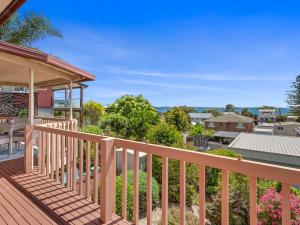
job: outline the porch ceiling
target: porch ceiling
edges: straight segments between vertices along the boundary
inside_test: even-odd
[[[41,52],[11,44],[4,42],[0,42],[0,85],[24,86],[28,86],[30,77],[29,72],[31,67],[34,71],[34,79],[35,87],[44,87],[56,85],[60,85],[67,84],[71,81],[76,82],[91,81],[95,79],[94,76],[82,70],[59,59]]]

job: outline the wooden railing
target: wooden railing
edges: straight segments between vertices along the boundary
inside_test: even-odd
[[[47,117],[37,116],[39,117],[35,117],[35,122],[36,120],[38,124],[42,124],[57,123],[68,121],[70,121],[69,119],[65,118],[59,118],[51,117]]]
[[[100,177],[101,209],[101,220],[108,223],[111,219],[116,207],[116,148],[122,148],[122,217],[126,220],[127,202],[127,149],[134,150],[133,172],[134,170],[133,222],[138,225],[139,217],[139,152],[147,153],[147,225],[152,224],[152,156],[162,156],[162,224],[167,225],[168,211],[168,161],[172,159],[180,161],[180,225],[185,224],[186,194],[186,163],[192,163],[198,165],[199,169],[199,224],[205,225],[205,166],[221,169],[222,186],[221,195],[221,225],[229,225],[229,173],[234,172],[250,176],[250,225],[257,225],[257,179],[262,178],[279,181],[282,185],[282,224],[286,225],[290,224],[291,211],[290,206],[290,191],[291,185],[300,185],[300,170],[244,160],[212,155],[203,153],[133,141],[71,131],[45,126],[26,126],[26,145],[25,164],[26,172],[31,172],[33,168],[32,163],[32,132],[38,132],[38,166],[39,172],[61,183],[73,191],[77,191],[88,199],[91,199],[98,204],[98,190]],[[79,170],[79,180],[77,185],[76,171]],[[94,153],[94,162],[90,160],[90,154]],[[92,162],[95,168],[92,174],[90,168]],[[91,177],[94,177],[93,181],[91,189]],[[66,171],[66,183],[64,175]],[[84,183],[84,173],[86,178]]]

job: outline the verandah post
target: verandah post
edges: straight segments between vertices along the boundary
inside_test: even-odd
[[[32,172],[33,170],[33,132],[34,126],[32,125],[26,125],[25,130],[25,138],[24,136],[25,142],[25,147],[24,162],[25,172],[28,173]]]
[[[113,212],[114,202],[113,202],[115,198],[113,196],[117,193],[113,193],[115,192],[115,181],[114,177],[116,176],[114,166],[116,165],[115,162],[115,158],[114,139],[112,138],[106,138],[102,140],[101,141],[101,186],[100,184],[101,192],[101,218],[100,218],[102,222],[106,223],[112,220],[112,216]]]

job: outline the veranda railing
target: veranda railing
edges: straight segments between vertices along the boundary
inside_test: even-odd
[[[54,129],[54,125],[48,126],[26,126],[26,145],[25,164],[26,172],[31,172],[33,168],[32,150],[33,142],[33,131],[38,133],[38,171],[44,175],[61,183],[73,191],[77,191],[89,199],[93,196],[93,202],[98,203],[98,188],[100,183],[101,203],[101,221],[106,222],[111,220],[116,208],[116,148],[122,148],[122,217],[126,220],[127,200],[127,149],[134,150],[134,169],[133,222],[138,225],[139,215],[139,152],[147,153],[147,224],[152,224],[152,156],[162,156],[162,224],[167,225],[168,201],[168,160],[172,159],[180,161],[180,224],[185,224],[186,175],[185,169],[186,163],[192,163],[198,165],[199,169],[199,224],[205,225],[205,166],[221,169],[222,180],[221,201],[221,224],[229,225],[229,201],[228,197],[229,181],[229,172],[234,172],[250,176],[250,188],[249,192],[250,206],[250,225],[257,225],[257,178],[263,178],[282,182],[282,224],[286,225],[290,224],[290,191],[291,185],[300,185],[300,170],[255,162],[241,159],[236,159],[174,148],[102,136],[74,131],[64,130],[63,126],[58,124]],[[91,153],[95,154],[94,162],[91,162]],[[79,180],[77,189],[77,170],[79,170]],[[91,163],[94,163],[94,170],[91,174]],[[93,182],[91,185],[91,177],[94,177]],[[66,183],[64,175],[66,171]],[[86,178],[84,185],[84,173]]]

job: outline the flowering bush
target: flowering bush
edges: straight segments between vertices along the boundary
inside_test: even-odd
[[[267,189],[265,193],[261,196],[259,200],[259,204],[257,205],[258,217],[258,224],[261,225],[279,225],[281,224],[282,214],[282,194],[278,192],[273,188],[269,188],[271,189]],[[290,194],[291,202],[291,224],[294,225],[300,225],[300,198],[298,197],[293,193]]]

